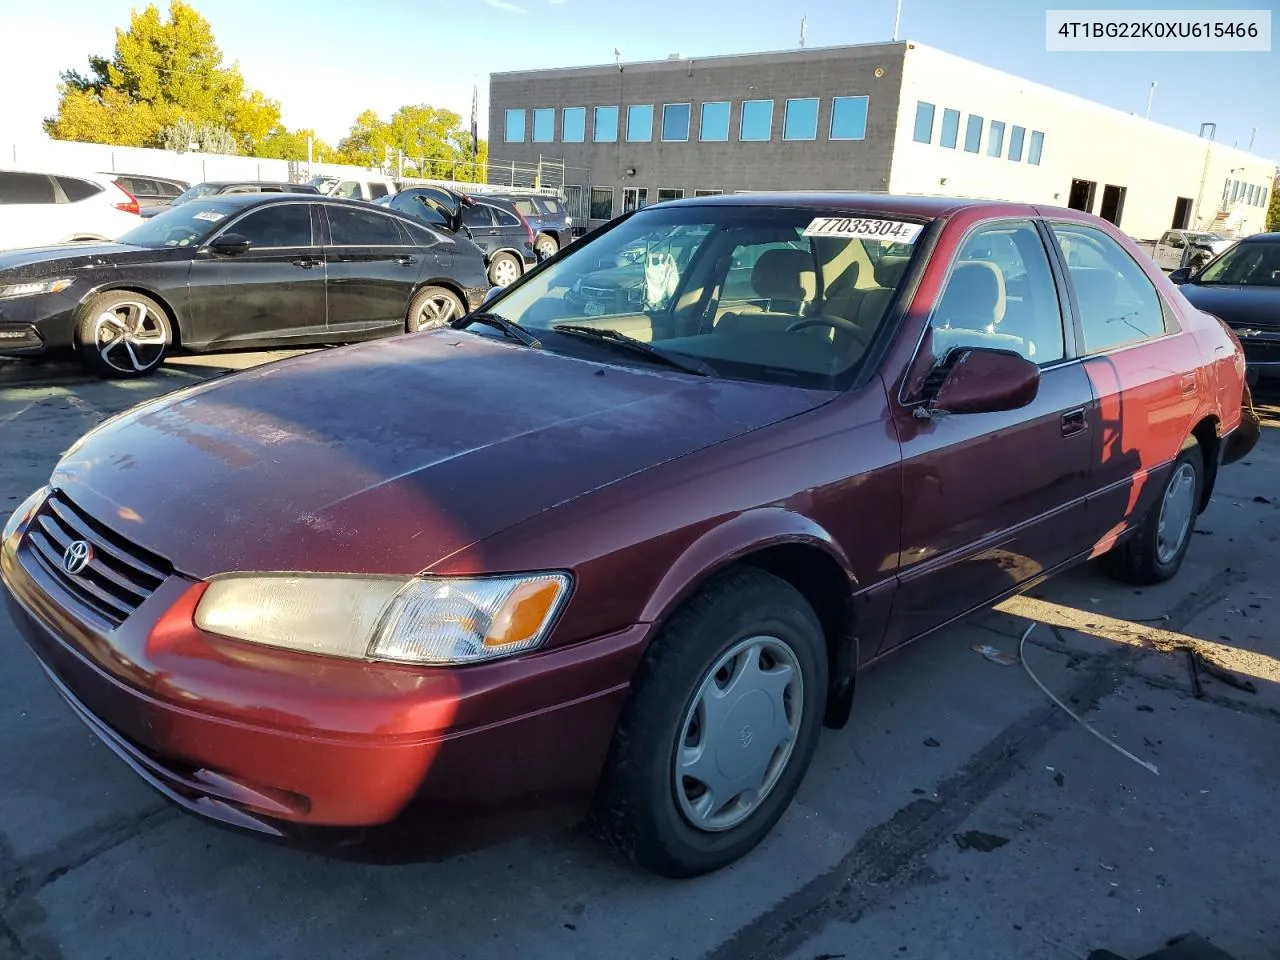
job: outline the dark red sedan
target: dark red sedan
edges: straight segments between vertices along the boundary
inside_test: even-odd
[[[138,774],[181,807],[220,822],[353,857],[388,860],[433,856],[585,814],[623,854],[659,873],[683,877],[723,867],[755,846],[787,808],[811,759],[820,728],[845,723],[857,673],[898,646],[1101,553],[1119,577],[1153,583],[1177,572],[1221,465],[1243,456],[1256,441],[1239,342],[1218,320],[1197,311],[1130,240],[1094,216],[1056,208],[939,199],[787,194],[707,198],[648,207],[571,246],[449,328],[301,357],[186,389],[112,419],[78,442],[5,526],[1,568],[14,619],[70,707]]]

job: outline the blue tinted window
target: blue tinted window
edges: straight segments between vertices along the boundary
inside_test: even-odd
[[[917,105],[914,134],[914,141],[922,143],[931,143],[935,113],[935,105],[920,100]]]
[[[1005,128],[1005,123],[1001,121],[993,121],[990,122],[988,141],[988,145],[987,156],[1000,157],[1003,151]]]
[[[505,142],[523,142],[525,138],[525,117],[526,111],[522,109],[507,109],[505,117]]]
[[[1011,132],[1008,158],[1016,162],[1021,161],[1023,152],[1025,133],[1025,128],[1014,125]]]
[[[662,133],[662,140],[667,141],[687,141],[689,136],[691,108],[690,104],[668,104],[663,106]]]
[[[957,144],[960,113],[953,109],[944,109],[940,139],[940,145],[949,148],[955,148]]]
[[[771,137],[773,100],[750,100],[743,102],[739,140],[744,141],[768,141]]]
[[[626,139],[630,142],[645,142],[652,140],[653,116],[653,105],[630,105],[627,110],[627,122]]]
[[[965,152],[975,153],[979,151],[984,118],[974,115],[967,117],[964,148]]]
[[[819,98],[787,99],[785,106],[783,140],[814,140],[817,136]]]
[[[1043,150],[1044,133],[1040,131],[1033,131],[1031,135],[1028,156],[1028,163],[1039,166]]]
[[[555,112],[554,108],[541,108],[533,110],[532,137],[532,142],[550,142],[554,140],[554,118]]]
[[[614,106],[596,106],[594,110],[594,133],[593,138],[595,142],[616,142],[618,137],[619,108]]]
[[[562,142],[583,142],[585,138],[586,110],[584,107],[564,108],[562,118]]]
[[[729,137],[730,107],[730,102],[706,102],[701,105],[700,139],[706,141],[727,141]]]
[[[829,140],[860,140],[865,139],[868,107],[868,96],[846,96],[833,98]],[[931,129],[932,119],[930,115],[929,125]]]

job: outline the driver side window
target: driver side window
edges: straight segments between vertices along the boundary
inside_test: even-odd
[[[1065,340],[1061,307],[1045,247],[1032,221],[1006,221],[978,227],[962,244],[930,320],[934,358],[942,363],[956,347],[981,347],[1014,351],[1039,366],[1056,362],[1065,357]]]

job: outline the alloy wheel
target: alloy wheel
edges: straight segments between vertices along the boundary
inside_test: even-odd
[[[1196,475],[1194,467],[1188,463],[1181,463],[1171,477],[1165,490],[1158,522],[1156,551],[1159,563],[1168,564],[1176,557],[1189,534],[1194,514]]]
[[[123,373],[139,373],[150,369],[161,360],[169,342],[165,321],[139,301],[124,301],[111,305],[94,320],[93,335],[94,345],[101,359],[108,367]]]
[[[456,314],[454,303],[450,297],[439,295],[427,298],[422,305],[417,319],[418,329],[423,330],[441,326],[454,318]]]

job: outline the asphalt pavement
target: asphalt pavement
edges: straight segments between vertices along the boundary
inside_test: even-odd
[[[795,804],[760,849],[719,874],[687,882],[662,881],[631,870],[577,830],[530,838],[437,864],[376,868],[331,861],[220,831],[174,810],[141,783],[77,721],[49,685],[3,612],[0,617],[0,959],[23,958],[458,958],[746,960],[750,958],[1082,958],[1100,947],[1134,958],[1192,930],[1242,960],[1280,957],[1280,651],[1280,406],[1262,406],[1270,426],[1248,460],[1225,469],[1181,573],[1172,583],[1140,590],[1115,584],[1087,566],[1018,599],[918,642],[862,678],[850,726],[826,733]],[[0,366],[0,519],[45,478],[61,451],[104,416],[199,379],[280,354],[170,362],[152,381],[95,381],[73,366]],[[1043,684],[1104,737],[1133,754],[1128,758],[1071,718],[1038,687],[1020,662],[1004,667],[971,649],[977,643],[1013,655],[1030,616],[1042,622],[1025,647],[1025,660]]]

